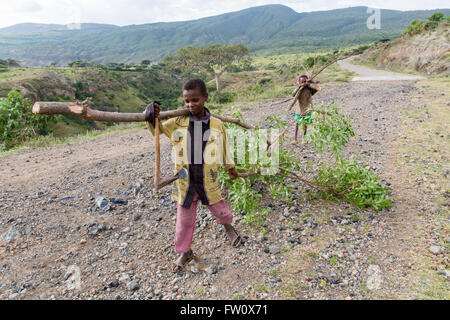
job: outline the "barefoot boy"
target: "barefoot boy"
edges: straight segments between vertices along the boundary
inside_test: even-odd
[[[296,125],[294,139],[293,144],[297,143],[298,126],[301,124],[303,129],[303,138],[306,134],[307,130],[307,125],[312,123],[311,120],[311,113],[307,113],[309,108],[312,104],[312,96],[319,91],[320,91],[320,87],[315,86],[308,78],[309,77],[305,75],[301,75],[298,80],[298,84],[300,87],[304,87],[302,91],[297,100],[298,104],[296,108],[296,112],[295,116],[296,120]],[[296,89],[293,93],[294,97],[295,95]]]
[[[173,186],[172,198],[177,201],[177,211],[175,241],[175,252],[180,254],[179,258],[174,262],[173,271],[177,272],[183,270],[183,268],[194,256],[191,246],[195,225],[197,205],[199,199],[205,205],[216,218],[217,223],[222,224],[232,246],[238,246],[242,240],[231,224],[233,216],[226,202],[222,197],[218,179],[219,173],[219,166],[223,165],[227,171],[230,179],[235,179],[239,176],[235,169],[235,165],[230,156],[226,139],[225,129],[221,121],[211,116],[209,111],[204,105],[208,99],[208,95],[205,83],[200,79],[191,79],[184,84],[183,89],[184,106],[190,110],[190,115],[172,118],[163,123],[159,122],[160,131],[170,139],[174,147],[175,157],[175,173],[185,167],[188,171],[188,177],[176,180]],[[148,105],[146,111],[146,123],[149,130],[154,134],[154,120],[159,114],[161,109],[158,103],[154,102]]]

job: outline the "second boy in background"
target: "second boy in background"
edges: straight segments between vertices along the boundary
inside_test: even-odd
[[[303,134],[302,142],[304,142],[304,137],[307,131],[307,125],[312,123],[311,118],[311,112],[308,113],[308,109],[312,104],[312,96],[322,89],[310,81],[307,75],[301,75],[298,80],[298,85],[301,89],[303,87],[302,91],[298,97],[295,117],[296,123],[294,138],[292,144],[297,144],[298,126],[302,124]],[[295,96],[297,89],[294,89],[293,95]]]

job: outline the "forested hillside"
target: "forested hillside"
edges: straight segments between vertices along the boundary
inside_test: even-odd
[[[12,58],[21,60],[27,65],[48,65],[52,63],[63,65],[78,59],[98,63],[118,62],[137,63],[145,59],[160,61],[165,55],[174,53],[180,48],[188,46],[200,46],[215,43],[227,44],[232,43],[241,43],[260,54],[304,52],[368,43],[383,38],[390,38],[400,36],[402,32],[413,19],[424,19],[432,14],[432,10],[410,11],[381,10],[381,29],[367,29],[367,19],[371,16],[367,12],[367,7],[356,7],[325,11],[299,13],[284,5],[267,5],[190,21],[136,25],[120,27],[108,25],[82,24],[80,30],[68,30],[66,26],[26,24],[0,29],[0,58]],[[450,14],[450,9],[440,10],[446,15]]]

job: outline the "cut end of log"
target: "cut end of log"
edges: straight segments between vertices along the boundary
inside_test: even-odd
[[[68,107],[72,113],[81,115],[86,113],[86,106],[82,105],[74,104],[68,104]]]
[[[41,113],[40,112],[40,107],[39,102],[38,102],[34,103],[34,104],[32,108],[32,113],[37,114]]]

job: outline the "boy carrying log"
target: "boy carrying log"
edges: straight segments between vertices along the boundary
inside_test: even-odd
[[[218,179],[220,165],[224,166],[228,173],[230,179],[235,179],[239,176],[235,168],[235,164],[231,158],[227,143],[225,128],[220,120],[210,116],[210,112],[204,105],[208,99],[208,95],[205,83],[200,79],[192,79],[183,84],[183,96],[186,108],[190,111],[190,115],[171,118],[163,123],[159,122],[159,130],[169,138],[173,144],[175,156],[175,173],[184,168],[189,172],[186,178],[176,180],[173,186],[172,197],[177,203],[177,211],[175,241],[175,252],[180,254],[173,266],[173,272],[181,272],[185,265],[194,258],[191,246],[195,225],[197,205],[199,199],[205,205],[216,218],[216,222],[223,225],[227,236],[232,246],[237,247],[241,242],[241,238],[231,224],[233,216],[226,202],[222,197]],[[145,113],[146,117],[146,125],[154,136],[155,121],[161,110],[159,103],[153,102],[147,106]]]
[[[297,99],[298,104],[296,108],[295,119],[296,117],[296,124],[294,138],[291,144],[297,144],[297,139],[299,123],[302,125],[303,133],[303,140],[306,134],[307,130],[307,125],[312,123],[311,118],[311,113],[307,113],[309,108],[312,104],[312,96],[322,89],[317,86],[305,75],[300,75],[298,79],[298,86],[293,92],[294,98],[298,90],[301,90],[301,92]]]

